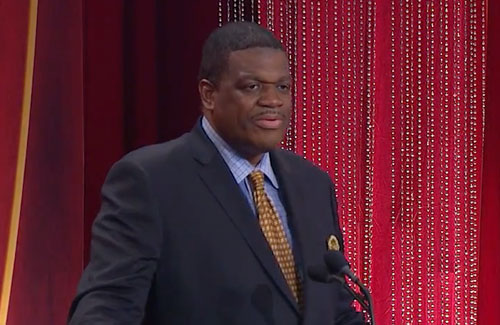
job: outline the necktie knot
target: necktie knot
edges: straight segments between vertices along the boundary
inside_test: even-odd
[[[255,191],[259,191],[259,192],[264,190],[264,174],[259,170],[253,170],[255,171],[251,172],[249,177]]]

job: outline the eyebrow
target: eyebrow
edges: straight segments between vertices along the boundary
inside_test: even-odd
[[[239,77],[241,78],[238,79],[242,81],[249,80],[255,80],[264,83],[270,83],[287,82],[291,82],[291,77],[289,76],[284,76],[275,81],[267,81],[263,80],[263,79],[251,74],[250,74]]]

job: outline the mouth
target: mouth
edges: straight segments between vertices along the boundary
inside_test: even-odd
[[[272,130],[280,129],[282,127],[283,123],[283,119],[284,118],[279,115],[275,114],[265,114],[260,116],[255,120],[255,124],[259,127],[263,129]]]

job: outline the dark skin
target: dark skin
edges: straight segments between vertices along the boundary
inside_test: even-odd
[[[256,47],[249,49],[234,51],[230,53],[225,71],[221,74],[219,82],[215,84],[203,78],[199,83],[199,89],[204,115],[219,135],[238,153],[254,165],[258,163],[264,153],[276,148],[282,139],[289,123],[291,107],[290,76],[287,56],[283,51],[271,48]]]

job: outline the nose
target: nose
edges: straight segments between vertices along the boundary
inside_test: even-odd
[[[279,91],[274,85],[265,85],[267,86],[263,87],[259,98],[259,105],[263,106],[264,107],[273,107],[273,108],[282,106],[283,104],[283,100]]]

